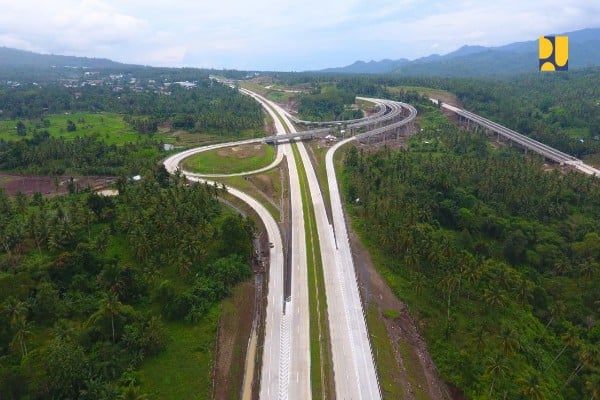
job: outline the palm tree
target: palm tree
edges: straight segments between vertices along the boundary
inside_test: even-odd
[[[503,377],[508,369],[505,363],[505,361],[502,355],[497,354],[493,357],[488,357],[486,364],[485,373],[491,377],[492,379],[489,392],[489,396],[492,396],[494,386],[497,379]]]
[[[557,318],[563,315],[566,310],[566,306],[564,302],[560,300],[556,300],[558,301],[554,302],[550,309],[551,317],[546,326],[545,325],[546,330],[552,322]]]
[[[519,384],[519,393],[528,399],[535,400],[546,400],[546,387],[539,374],[537,373],[532,373],[526,378],[518,379],[517,383]]]
[[[520,348],[520,344],[519,340],[518,335],[514,328],[508,326],[504,326],[501,330],[499,337],[502,349],[505,356],[511,356]]]
[[[139,388],[132,385],[129,385],[124,389],[119,397],[120,400],[147,400],[148,396],[145,394],[140,393],[140,392]]]
[[[564,343],[563,347],[557,355],[552,361],[544,370],[544,372],[548,371],[551,366],[556,362],[568,347],[575,347],[579,342],[579,338],[577,333],[574,327],[570,326],[567,331],[561,337]]]
[[[560,276],[564,275],[568,275],[573,269],[572,265],[566,260],[559,260],[561,261],[557,261],[554,267],[554,270],[555,274]]]
[[[19,300],[13,296],[11,296],[5,301],[4,310],[5,313],[8,317],[12,325],[16,324],[20,320],[26,318],[27,310],[28,310],[27,303]]]
[[[521,279],[519,285],[517,289],[517,297],[520,301],[522,306],[523,306],[527,303],[533,298],[532,289],[532,283],[526,279]]]
[[[111,320],[112,338],[113,342],[115,342],[115,329],[114,318],[121,308],[123,304],[119,300],[117,295],[111,292],[107,297],[104,304],[105,309],[110,313]]]
[[[486,343],[486,340],[490,333],[488,327],[484,325],[481,325],[475,332],[475,333],[472,337],[472,341],[478,351],[482,351],[485,347]]]
[[[451,296],[454,289],[458,283],[458,279],[453,273],[449,272],[439,284],[439,285],[443,292],[445,292],[447,296],[447,312],[446,331],[445,335],[447,339],[449,336],[450,320],[450,316]]]
[[[592,346],[588,345],[581,348],[578,354],[578,358],[579,362],[575,368],[571,373],[568,378],[563,385],[563,388],[569,385],[570,383],[577,375],[583,368],[591,368],[595,366],[600,358],[600,349],[596,346]]]
[[[31,335],[31,328],[32,324],[24,318],[20,318],[15,325],[15,333],[13,338],[12,345],[15,346],[18,342],[22,357],[23,356],[26,356],[28,353],[26,342],[26,338]]]
[[[586,380],[585,385],[586,389],[590,395],[590,400],[600,400],[600,375],[596,374],[592,375]]]
[[[588,260],[584,261],[579,267],[581,276],[587,281],[590,281],[596,275],[597,275],[599,268],[600,270],[600,266],[598,263]]]
[[[104,266],[102,270],[98,276],[98,284],[102,287],[109,290],[113,293],[119,293],[122,285],[122,276],[123,268],[116,262],[114,262]]]
[[[504,306],[507,300],[502,290],[496,287],[492,287],[484,290],[483,297],[486,303],[492,307],[501,308]]]
[[[416,294],[419,295],[421,294],[424,286],[425,278],[422,274],[418,273],[414,273],[412,276],[412,280],[411,281],[412,287]]]
[[[103,299],[98,310],[91,316],[89,320],[93,323],[104,320],[106,318],[110,318],[111,324],[112,341],[115,342],[116,340],[115,317],[120,311],[123,305],[119,300],[117,294],[110,292],[109,291]]]

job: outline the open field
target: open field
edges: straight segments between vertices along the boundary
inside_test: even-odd
[[[176,323],[166,323],[165,327],[169,340],[166,350],[155,357],[150,358],[143,363],[138,373],[140,382],[141,391],[148,394],[150,398],[171,400],[188,399],[205,399],[211,397],[212,387],[212,381],[211,376],[216,332],[220,306],[216,305],[198,324]]]
[[[78,113],[55,114],[46,116],[43,120],[38,119],[34,120],[22,120],[26,128],[26,136],[21,136],[17,135],[16,126],[18,120],[0,120],[0,139],[8,141],[15,141],[24,138],[32,139],[35,128],[40,131],[47,130],[50,135],[54,137],[62,137],[68,140],[72,140],[78,137],[87,136],[97,136],[108,144],[123,144],[139,140],[148,137],[137,132],[127,123],[123,119],[122,115],[110,113]],[[71,132],[67,131],[67,121],[71,121],[75,124],[76,130]],[[155,137],[161,137],[161,135],[155,135]],[[164,139],[168,139],[165,135]]]
[[[186,170],[198,173],[213,174],[217,173],[228,174],[255,170],[269,165],[275,159],[275,153],[273,147],[265,144],[254,144],[250,145],[236,146],[198,153],[184,160],[183,165]]]
[[[20,120],[26,127],[26,136],[17,135],[16,125],[19,120],[0,120],[0,140],[15,141],[22,139],[31,139],[35,130],[42,131],[47,130],[51,137],[62,137],[69,140],[84,136],[96,136],[105,143],[120,145],[148,138],[149,136],[138,132],[123,119],[123,115],[112,113],[79,113],[58,114],[48,115],[44,119]],[[196,132],[174,129],[167,124],[159,127],[158,132],[152,135],[153,138],[162,142],[182,146],[208,144],[232,140],[238,140],[265,136],[264,130],[248,129],[237,131],[229,131],[214,129],[210,129],[200,132]],[[71,132],[67,131],[67,123],[70,119],[75,124],[76,130]]]

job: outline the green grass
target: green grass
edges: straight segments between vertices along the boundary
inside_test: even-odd
[[[52,137],[62,137],[68,140],[72,140],[78,137],[87,136],[97,136],[106,143],[120,145],[131,142],[136,142],[141,139],[148,137],[137,132],[128,124],[123,119],[122,115],[111,113],[104,113],[100,114],[79,112],[70,114],[55,114],[46,116],[45,119],[50,122],[46,127],[40,119],[30,120],[22,120],[26,127],[27,131],[26,136],[18,136],[15,127],[18,120],[0,120],[0,139],[8,141],[15,141],[24,138],[32,138],[34,129],[41,131],[47,130]],[[67,132],[67,120],[74,122],[77,128],[74,132]],[[158,133],[153,137],[158,137],[170,142],[174,140]]]
[[[568,128],[564,129],[565,133],[570,137],[574,139],[582,139],[586,141],[591,140],[589,137],[589,129],[586,127],[582,128]]]
[[[400,340],[399,346],[401,357],[404,361],[405,366],[409,382],[410,382],[415,400],[429,400],[431,399],[426,389],[426,385],[420,384],[427,382],[423,369],[420,366],[420,361],[412,346],[406,340]]]
[[[330,147],[324,147],[320,145],[318,141],[313,141],[308,144],[312,149],[315,156],[315,165],[314,165],[317,178],[320,183],[320,186],[323,197],[323,199],[326,209],[330,209],[331,205],[330,198],[329,186],[327,177],[327,173],[325,160],[326,158],[326,154]]]
[[[421,95],[429,97],[436,99],[440,99],[444,102],[457,102],[456,96],[452,93],[444,90],[418,86],[394,86],[386,88],[393,94],[398,93],[402,90],[403,91],[415,91]]]
[[[219,308],[217,304],[199,324],[167,323],[165,326],[169,339],[166,350],[154,357],[147,359],[142,365],[139,371],[140,384],[141,392],[148,394],[149,398],[156,399],[207,399],[211,397],[212,389],[212,366],[217,324],[219,315]]]
[[[275,152],[273,147],[265,144],[247,145],[250,146],[261,146],[260,150],[255,151],[256,155],[243,158],[239,158],[234,152],[226,149],[218,149],[202,152],[192,156],[184,160],[183,165],[185,169],[197,173],[214,174],[218,173],[223,174],[227,174],[238,173],[256,170],[265,167],[275,160]],[[227,155],[220,155],[225,151]]]
[[[376,104],[373,102],[365,100],[357,99],[356,102],[360,109],[365,110],[373,108]]]
[[[394,354],[393,348],[388,337],[386,328],[384,323],[379,316],[377,310],[374,306],[370,306],[367,311],[367,323],[376,363],[383,397],[386,400],[397,400],[404,399],[404,393],[401,387],[401,378]]]
[[[327,307],[323,271],[319,241],[315,220],[314,209],[311,198],[306,173],[298,152],[297,145],[293,144],[292,146],[298,171],[302,195],[307,253],[309,305],[311,366],[311,381],[313,398],[334,398],[333,382],[329,378],[333,376],[327,313]]]
[[[242,191],[255,199],[265,207],[271,214],[276,221],[280,221],[280,210],[275,207],[268,201],[264,197],[253,185],[241,176],[234,177],[230,177],[222,178],[217,179],[217,181],[226,185]]]
[[[285,91],[270,90],[267,95],[266,97],[270,100],[279,103],[285,103],[291,99],[296,97],[298,93],[283,92]]]

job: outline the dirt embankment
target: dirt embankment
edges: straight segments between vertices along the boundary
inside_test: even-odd
[[[431,400],[447,400],[452,398],[446,385],[439,377],[435,366],[428,352],[426,343],[420,335],[406,305],[398,299],[376,269],[368,251],[362,244],[359,237],[351,228],[351,221],[347,220],[351,245],[361,291],[361,295],[363,299],[367,298],[371,304],[376,306],[379,315],[384,321],[389,339],[394,350],[394,354],[403,380],[402,385],[406,399],[414,399],[414,393],[417,388],[413,388],[407,377],[408,373],[405,363],[418,363],[418,365],[412,365],[413,374],[423,377],[424,381],[420,383],[420,390],[424,391]],[[384,316],[384,311],[394,310],[399,318],[391,318]],[[404,344],[408,344],[409,348],[403,352],[400,347]],[[408,353],[409,359],[405,359]]]

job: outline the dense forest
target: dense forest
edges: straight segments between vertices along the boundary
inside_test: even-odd
[[[313,91],[309,94],[302,94],[298,96],[298,113],[301,119],[312,121],[323,121],[346,120],[360,118],[363,116],[361,110],[350,107],[355,103],[355,95],[353,92],[342,90],[334,86],[328,86],[322,87],[318,84],[314,86]]]
[[[250,276],[251,241],[254,229],[250,221],[224,209],[216,199],[218,189],[202,184],[187,185],[181,176],[170,177],[161,166],[138,183],[119,182],[120,196],[102,197],[92,193],[83,193],[48,199],[38,194],[31,197],[19,195],[12,199],[0,192],[0,399],[93,399],[144,398],[138,387],[137,370],[144,362],[170,347],[169,324],[178,321],[194,327],[236,283]]]
[[[506,148],[493,148],[485,136],[461,131],[436,110],[430,110],[421,119],[422,133],[411,139],[408,150],[367,152],[352,148],[346,154],[344,164],[345,194],[356,226],[375,254],[382,255],[381,271],[401,299],[405,300],[423,327],[432,355],[443,377],[472,399],[570,399],[597,398],[600,390],[600,258],[600,186],[592,178],[576,173],[544,172],[541,160],[525,156]]]
[[[153,166],[163,154],[159,143],[150,139],[145,139],[135,143],[129,143],[121,146],[105,144],[101,139],[94,137],[80,137],[70,141],[63,138],[50,137],[47,132],[38,132],[30,139],[25,139],[15,142],[0,141],[0,171],[15,171],[20,173],[38,175],[99,175],[130,176]]]

